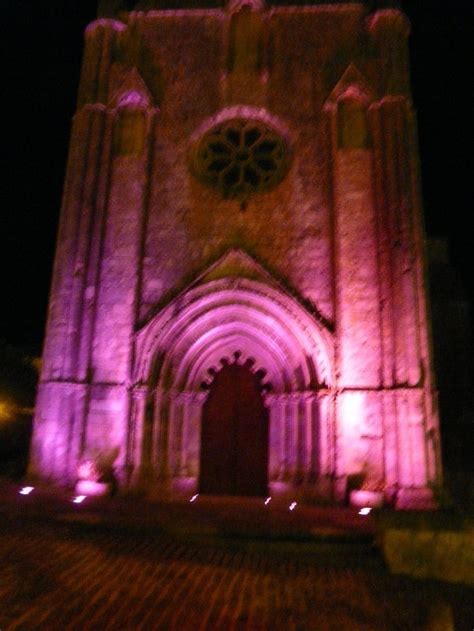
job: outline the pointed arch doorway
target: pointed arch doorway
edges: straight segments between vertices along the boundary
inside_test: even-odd
[[[199,492],[207,494],[218,495],[263,496],[268,493],[268,412],[262,396],[261,375],[253,372],[248,364],[242,365],[237,363],[227,364],[217,373],[209,389],[209,394],[204,404],[202,413]]]

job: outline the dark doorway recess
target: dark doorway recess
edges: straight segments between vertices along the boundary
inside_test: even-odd
[[[261,392],[262,388],[261,376],[254,374],[249,367],[235,363],[226,365],[217,373],[209,391],[209,395],[203,407],[201,441],[200,478],[199,489],[201,493],[216,495],[265,496],[268,490],[268,411],[264,404]]]

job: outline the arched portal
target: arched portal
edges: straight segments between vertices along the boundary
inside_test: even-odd
[[[171,481],[173,488],[183,481],[208,493],[264,494],[268,484],[311,484],[319,478],[332,476],[335,468],[333,391],[334,377],[332,341],[330,333],[291,296],[275,286],[243,278],[224,278],[191,288],[162,310],[137,334],[135,388],[139,400],[134,402],[131,421],[133,430],[131,447],[135,467],[154,471],[155,479]],[[216,456],[229,448],[230,440],[236,453],[256,464],[254,487],[248,480],[241,489],[233,476],[234,454],[227,465],[221,460],[216,464]],[[249,410],[234,408],[226,409],[226,403],[242,398],[242,391],[248,400]],[[257,415],[266,420],[268,429],[258,438],[255,423]],[[246,434],[254,431],[255,452],[244,449]],[[256,394],[259,376],[263,392]],[[211,437],[212,431],[221,432],[220,437]],[[241,385],[230,385],[234,376]],[[221,475],[223,488],[217,480],[209,481]],[[151,416],[145,417],[145,409],[152,409]],[[224,371],[225,363],[236,366]]]
[[[222,369],[216,374],[202,410],[199,492],[216,495],[262,496],[268,493],[268,410],[263,401],[261,378],[252,371],[248,362],[242,366],[236,361],[231,364],[225,363]]]

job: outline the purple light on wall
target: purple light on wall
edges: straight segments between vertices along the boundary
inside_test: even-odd
[[[288,480],[307,479],[312,491],[329,501],[345,502],[344,481],[359,480],[349,500],[356,511],[394,502],[400,508],[430,505],[433,485],[439,485],[440,471],[436,403],[430,378],[430,356],[423,300],[423,259],[412,151],[415,146],[405,64],[393,71],[400,80],[400,95],[379,93],[375,86],[387,84],[385,70],[403,58],[400,31],[403,20],[398,11],[375,12],[368,21],[354,20],[343,9],[324,18],[326,32],[310,67],[295,56],[291,74],[318,72],[319,65],[329,63],[318,114],[307,121],[306,96],[296,101],[290,120],[280,120],[276,113],[287,111],[278,73],[269,73],[275,114],[263,108],[239,105],[247,88],[242,84],[221,111],[209,111],[207,99],[196,102],[192,121],[181,108],[195,89],[191,66],[184,66],[172,89],[177,116],[172,120],[181,149],[166,141],[166,127],[155,119],[160,110],[152,92],[131,58],[125,63],[113,55],[124,33],[132,51],[149,18],[141,11],[130,24],[102,18],[87,27],[84,75],[71,141],[71,162],[67,182],[33,436],[30,476],[75,487],[74,504],[113,490],[96,468],[99,454],[118,489],[144,485],[165,494],[179,492],[192,504],[198,499],[200,467],[202,410],[214,375],[223,363],[236,361],[265,376],[260,393],[268,412],[268,491],[276,498]],[[198,146],[204,135],[235,120],[256,121],[277,131],[300,160],[324,140],[330,167],[318,176],[310,169],[290,169],[275,191],[252,196],[246,217],[230,211],[234,202],[201,188],[188,170],[185,146]],[[198,60],[203,42],[188,31],[191,17],[181,10],[170,23],[168,15],[156,15],[157,24],[166,23],[158,38],[149,38],[150,58],[160,59],[167,47],[185,40]],[[372,42],[361,54],[361,67],[332,65],[334,51],[346,49],[348,35]],[[305,24],[320,29],[322,8],[303,10]],[[291,14],[281,13],[281,28],[298,29]],[[240,66],[225,69],[226,86]],[[210,100],[220,103],[220,82],[211,83],[217,91]],[[216,46],[223,41],[216,22]],[[399,138],[402,125],[411,141]],[[145,150],[156,131],[158,142]],[[160,115],[165,123],[170,101]],[[23,487],[22,496],[31,493],[34,487]],[[365,61],[372,71],[364,77]]]

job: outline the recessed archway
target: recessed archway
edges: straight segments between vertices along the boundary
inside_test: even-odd
[[[314,481],[319,475],[330,475],[334,465],[331,390],[334,379],[331,334],[292,297],[276,287],[247,279],[225,278],[192,288],[161,311],[137,335],[135,383],[142,383],[153,403],[150,455],[151,463],[160,476],[174,481],[188,479],[197,487],[210,473],[201,478],[204,452],[207,463],[219,449],[215,446],[202,450],[201,439],[208,440],[202,424],[219,412],[220,405],[212,401],[224,395],[211,393],[224,363],[235,364],[235,371],[242,371],[245,364],[249,379],[263,377],[258,399],[248,396],[268,424],[267,438],[260,441],[264,454],[256,459],[261,464],[267,457],[268,482],[289,484]],[[226,471],[227,489],[201,487],[208,492],[263,494],[266,489],[266,476],[259,474],[258,491],[252,488],[238,489]],[[238,412],[229,412],[228,426],[237,427],[240,417]],[[145,431],[138,426],[135,436],[145,436]],[[135,451],[140,461],[140,446]],[[238,390],[230,393],[238,397]]]

